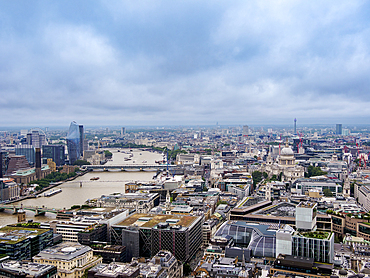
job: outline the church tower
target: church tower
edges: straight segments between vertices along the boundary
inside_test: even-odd
[[[343,196],[347,198],[348,197],[350,197],[350,183],[349,178],[347,173],[345,176],[343,188]]]

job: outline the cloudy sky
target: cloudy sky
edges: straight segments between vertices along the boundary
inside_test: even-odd
[[[85,125],[181,125],[238,124],[291,124],[296,116],[298,123],[326,124],[335,123],[367,124],[370,116],[370,3],[366,1],[281,1],[277,0],[249,1],[150,0],[146,1],[25,1],[0,1],[0,126],[68,126],[72,120]]]

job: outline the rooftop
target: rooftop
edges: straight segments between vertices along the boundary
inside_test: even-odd
[[[127,226],[136,225],[141,227],[152,228],[156,226],[157,224],[170,221],[170,222],[174,222],[173,219],[177,219],[179,220],[176,224],[176,225],[180,225],[184,227],[190,227],[191,225],[198,217],[194,216],[180,215],[174,215],[154,214],[137,213],[130,216],[128,217],[121,222],[115,225],[116,226]],[[170,225],[173,223],[169,223]]]
[[[53,246],[43,250],[37,255],[33,258],[45,258],[49,259],[66,260],[70,260],[74,258],[82,255],[92,250],[89,246],[82,245],[76,242],[63,242],[63,243]]]
[[[331,234],[332,233],[320,231],[314,231],[316,232],[312,232],[300,233],[305,237],[309,238],[324,239],[329,239],[329,238]]]
[[[0,264],[0,268],[12,271],[26,273],[30,276],[31,276],[35,277],[40,276],[47,272],[51,271],[54,267],[55,270],[55,266],[45,264],[41,264],[29,262],[9,261],[5,261],[7,262],[3,262]]]
[[[29,228],[7,226],[6,226],[0,229],[0,243],[4,243],[13,244],[17,243],[30,237],[33,237],[44,233],[48,231],[47,229]]]

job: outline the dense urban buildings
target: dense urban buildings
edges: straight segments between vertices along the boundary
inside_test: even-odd
[[[305,128],[295,125],[285,129],[259,128],[253,126],[157,129],[125,130],[121,127],[93,129],[82,127],[73,121],[68,132],[47,130],[48,142],[39,148],[29,145],[26,139],[27,131],[0,134],[3,176],[0,180],[1,200],[8,211],[11,207],[10,202],[39,195],[41,178],[52,171],[54,177],[78,172],[77,178],[70,176],[69,188],[77,187],[81,191],[102,187],[110,188],[111,182],[123,183],[117,192],[104,192],[94,198],[84,199],[83,204],[56,211],[56,218],[38,225],[49,232],[49,240],[77,245],[71,247],[84,251],[79,255],[67,246],[43,251],[40,239],[31,252],[35,262],[43,256],[43,261],[56,266],[60,275],[78,277],[82,275],[82,267],[72,265],[84,256],[99,256],[104,264],[91,268],[89,273],[94,276],[121,275],[155,277],[181,277],[190,273],[193,277],[255,277],[258,273],[265,277],[269,275],[301,275],[305,273],[313,277],[325,275],[339,275],[339,267],[365,274],[370,245],[370,201],[370,169],[367,165],[370,148],[370,132],[345,126],[339,135],[335,125],[329,128]],[[150,181],[115,179],[115,176],[140,175],[152,172]],[[18,221],[28,226],[26,211],[18,208]],[[64,269],[61,264],[68,252],[71,256],[69,266]],[[80,159],[86,159],[81,166],[69,165]],[[60,261],[47,259],[54,254],[59,254]],[[26,248],[28,242],[11,247]],[[12,253],[30,256],[29,251]],[[55,186],[53,181],[47,180],[46,186]],[[147,162],[149,155],[157,158]],[[352,259],[350,265],[346,255]]]

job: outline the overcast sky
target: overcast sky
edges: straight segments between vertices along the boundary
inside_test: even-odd
[[[177,1],[172,0],[128,1],[25,1],[0,1],[0,126],[68,126],[72,120],[85,125],[179,125],[240,124],[292,124],[295,117],[298,123],[340,123],[367,124],[370,117],[370,2],[353,0],[313,1],[202,1],[197,0]]]

